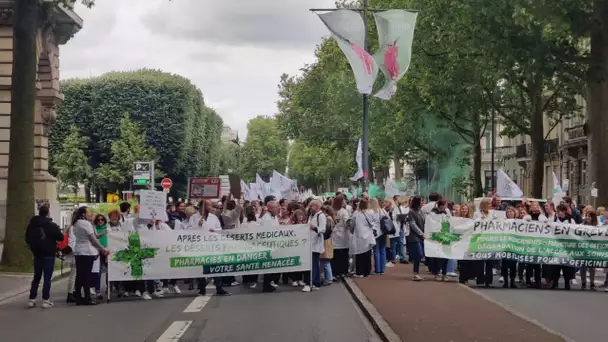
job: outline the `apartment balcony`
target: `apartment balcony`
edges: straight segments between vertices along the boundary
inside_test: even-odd
[[[508,155],[512,148],[511,146],[503,146],[499,147],[495,147],[494,152],[494,160],[495,162],[499,162],[503,160],[504,158],[508,157]],[[491,148],[489,149],[482,149],[482,163],[491,163],[492,159],[492,150]]]
[[[521,144],[516,146],[515,155],[518,162],[523,163],[531,160],[532,150],[531,144]],[[553,156],[559,154],[559,140],[557,137],[556,139],[546,140],[544,146],[544,153],[545,159],[549,159]]]
[[[585,147],[587,146],[587,141],[588,139],[586,134],[587,129],[585,124],[581,124],[566,128],[565,131],[566,135],[565,140],[561,147],[563,149],[567,149]]]

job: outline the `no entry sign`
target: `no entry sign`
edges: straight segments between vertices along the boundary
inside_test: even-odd
[[[163,189],[170,189],[172,186],[172,180],[168,178],[163,178],[161,182],[161,185]]]

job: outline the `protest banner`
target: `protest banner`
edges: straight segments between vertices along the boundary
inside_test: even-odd
[[[454,217],[442,221],[433,219],[433,215],[428,215],[425,224],[425,233],[424,250],[427,257],[467,260],[509,259],[525,263],[550,264],[580,267],[580,266],[608,268],[608,226],[590,226],[548,222],[506,219],[478,220]]]
[[[312,254],[310,242],[311,232],[307,225],[289,225],[279,228],[272,226],[262,226],[228,230],[211,233],[205,230],[171,230],[167,231],[145,230],[126,232],[112,232],[108,234],[110,253],[108,267],[110,281],[117,281],[171,279],[178,279],[256,274],[294,272],[310,270]]]

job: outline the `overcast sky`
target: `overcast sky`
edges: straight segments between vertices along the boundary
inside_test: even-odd
[[[277,87],[281,73],[296,74],[305,63],[311,63],[314,59],[314,49],[327,32],[317,16],[308,11],[309,8],[326,8],[334,6],[334,0],[171,0],[98,0],[94,8],[77,7],[76,12],[84,19],[84,28],[61,49],[61,78],[98,76],[109,71],[135,70],[141,68],[154,68],[181,75],[189,79],[202,90],[207,104],[217,110],[226,124],[238,131],[241,137],[245,136],[247,120],[260,114],[271,115],[276,113]]]

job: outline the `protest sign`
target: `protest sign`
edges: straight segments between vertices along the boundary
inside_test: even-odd
[[[167,195],[166,193],[161,191],[145,190],[140,190],[140,207],[139,218],[144,219],[167,221],[168,219],[166,211]]]
[[[425,237],[424,248],[426,257],[433,257],[462,260],[508,259],[526,263],[563,265],[567,266],[608,267],[608,226],[597,227],[554,222],[546,222],[508,219],[476,220],[455,217],[442,221],[435,221],[429,214],[425,223]]]
[[[118,281],[164,279],[180,279],[193,278],[307,271],[311,269],[311,232],[307,225],[287,225],[278,229],[274,226],[264,226],[235,229],[211,233],[205,230],[172,230],[166,231],[144,230],[137,232],[109,232],[109,247],[111,251],[108,267],[110,281]]]

